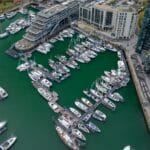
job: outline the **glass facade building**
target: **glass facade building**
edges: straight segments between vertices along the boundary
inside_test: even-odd
[[[136,52],[140,53],[144,50],[150,50],[150,2],[149,2],[147,7],[145,11],[144,19],[140,34],[139,35],[139,39],[137,45]]]
[[[90,7],[88,6],[81,6],[80,9],[80,17],[79,15],[80,20],[83,20],[93,24],[99,28],[105,30],[109,30],[113,28],[113,10],[102,9],[95,6],[96,5],[91,5]]]
[[[144,64],[144,68],[147,73],[150,73],[150,2],[148,2],[147,8],[146,8],[143,22],[140,34],[139,33],[139,37],[137,45],[136,52],[140,53],[142,57],[141,56],[142,60],[143,64]]]

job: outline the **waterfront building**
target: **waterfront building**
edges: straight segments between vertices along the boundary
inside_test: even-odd
[[[58,31],[71,21],[78,18],[79,6],[79,2],[74,0],[69,0],[64,2],[63,3],[50,6],[47,8],[39,12],[36,17],[32,22],[32,25],[26,30],[26,34],[22,37],[24,38],[22,39],[15,44],[15,49],[19,51],[24,51],[32,49],[45,39],[48,34],[50,36]]]
[[[84,6],[81,6],[79,10],[80,10],[79,15],[80,20],[86,21],[87,22],[91,24],[93,24],[99,28],[99,29],[106,30],[112,29],[113,25],[113,19],[114,21],[113,16],[114,18],[113,14],[113,10],[110,6],[106,5],[102,5],[96,4],[95,6],[95,2],[93,2]]]
[[[96,3],[93,2],[84,6],[80,6],[79,12],[79,16],[80,20],[84,21],[90,24],[92,24],[100,30],[106,32],[108,31],[108,35],[112,38],[117,39],[130,39],[135,32],[137,21],[137,13],[135,9],[134,8],[127,5],[123,6],[124,5],[118,6],[113,6],[104,4]]]

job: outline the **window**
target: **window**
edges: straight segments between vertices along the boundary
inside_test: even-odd
[[[100,19],[100,10],[96,9],[95,10],[95,23],[98,23],[99,25]]]
[[[111,12],[107,12],[106,15],[105,25],[107,25],[107,26],[112,24],[112,19],[113,13]]]

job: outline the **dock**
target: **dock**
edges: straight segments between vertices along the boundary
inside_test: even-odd
[[[107,98],[109,94],[109,93],[113,93],[115,90],[119,88],[120,87],[114,86],[113,88],[106,93],[103,97],[103,98],[100,99],[101,98],[97,98],[99,101],[94,104],[92,108],[89,108],[87,112],[86,112],[81,116],[79,121],[83,121],[83,117],[84,119],[87,115],[92,114],[93,114],[94,110],[96,110],[96,109],[99,105],[103,103],[103,101],[102,103],[104,97],[105,98]]]

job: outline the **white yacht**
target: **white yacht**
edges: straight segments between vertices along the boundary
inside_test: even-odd
[[[89,100],[83,97],[82,96],[81,100],[83,103],[89,107],[92,107],[93,105]]]
[[[1,122],[0,123],[0,130],[4,127],[6,126],[7,122],[8,121],[3,121]]]
[[[46,54],[51,51],[50,50],[52,47],[53,46],[49,43],[45,43],[47,42],[44,43],[40,45],[36,48],[37,51],[43,53],[44,54]]]
[[[60,41],[64,41],[64,40],[61,34],[60,34],[56,37],[55,38]]]
[[[91,61],[91,58],[87,56],[89,55],[85,52],[79,56],[87,63]]]
[[[75,50],[71,49],[67,49],[69,50],[66,52],[69,56],[74,55],[75,55],[76,51],[75,53]]]
[[[91,58],[95,58],[97,56],[93,53],[94,52],[90,50],[86,52],[89,58],[90,57]]]
[[[95,85],[97,90],[105,94],[106,94],[108,89],[107,89],[102,86],[97,82],[96,81],[96,85]]]
[[[79,123],[78,126],[79,129],[87,133],[89,133],[89,129],[84,125],[85,124]]]
[[[111,72],[107,71],[104,71],[105,76],[110,77],[111,76]]]
[[[94,114],[93,115],[94,118],[101,121],[105,121],[107,117],[103,112],[99,110],[95,110]]]
[[[48,41],[53,44],[54,43],[57,41],[55,38],[52,38]]]
[[[92,51],[89,52],[96,57],[98,54],[96,52]]]
[[[121,101],[119,99],[119,98],[114,95],[115,94],[110,93],[108,96],[108,98],[109,98],[114,101],[117,102]]]
[[[5,141],[1,144],[0,145],[0,150],[7,150],[11,148],[15,142],[16,142],[17,138],[18,137],[14,136],[10,138]]]
[[[69,108],[69,109],[73,114],[79,118],[81,117],[81,113],[79,111],[72,107]]]
[[[6,32],[0,33],[0,39],[7,37],[9,34],[7,31]]]
[[[74,60],[72,60],[72,64],[75,66],[78,66],[78,63]]]
[[[73,65],[74,64],[68,61],[66,64],[67,66],[73,69],[77,68],[75,67],[77,66]]]
[[[128,145],[124,147],[123,150],[133,150],[130,145]]]
[[[119,70],[125,71],[126,69],[126,65],[125,67],[124,61],[120,60],[116,63],[118,63],[118,66]]]
[[[103,52],[107,50],[103,47],[101,46],[97,47],[99,48],[101,52]]]
[[[106,81],[104,82],[110,83],[111,82],[111,78],[105,76],[101,76],[102,80]]]
[[[87,112],[88,108],[87,106],[82,103],[78,101],[75,101],[75,105],[80,109],[85,112]]]
[[[94,123],[90,122],[85,125],[93,132],[100,132],[102,131],[98,128],[100,127],[97,127]]]
[[[96,97],[94,95],[91,91],[84,90],[83,93],[88,97],[92,99],[97,102],[100,100]]]
[[[58,98],[58,94],[57,93],[53,91],[51,92],[48,90],[44,88],[39,87],[38,89],[37,87],[37,90],[42,97],[43,97],[48,101],[56,101]]]
[[[17,11],[21,14],[26,15],[28,12],[28,10],[22,7]]]
[[[114,101],[119,102],[119,101],[123,102],[124,100],[122,96],[118,93],[114,92],[116,93],[111,93],[107,96]]]
[[[116,105],[111,101],[107,98],[105,98],[102,100],[102,104],[106,106],[108,108],[114,111],[115,111],[116,107]]]
[[[40,81],[41,83],[41,84],[49,88],[50,87],[52,86],[52,82],[51,82],[45,78],[44,78]]]
[[[108,90],[111,90],[112,88],[108,83],[102,82],[101,83],[102,87],[103,87]]]
[[[62,140],[70,149],[75,150],[79,150],[79,148],[77,144],[76,143],[75,138],[72,137],[59,126],[56,126],[56,130],[58,134]]]
[[[48,102],[49,107],[56,113],[58,113],[60,110],[57,104],[58,103]]]
[[[79,56],[78,57],[77,56],[75,60],[81,63],[85,63],[85,60]]]
[[[90,89],[91,94],[92,94],[97,98],[103,99],[101,98],[103,98],[102,94],[97,91],[93,89]]]
[[[82,39],[86,38],[85,37],[85,35],[81,34],[79,34],[79,38]]]
[[[117,52],[117,49],[112,46],[111,44],[107,44],[106,47],[106,49],[111,50],[109,51]]]
[[[117,51],[118,58],[121,59],[122,57],[122,55],[120,51]]]
[[[0,122],[0,134],[2,134],[6,129],[7,121],[4,121]]]
[[[72,134],[78,138],[84,141],[86,141],[86,137],[84,136],[80,130],[76,129],[72,129]]]
[[[29,76],[31,80],[36,81],[40,80],[40,77],[39,76],[32,73],[28,73],[28,77]]]
[[[1,87],[0,88],[0,100],[5,98],[8,97],[8,93]]]
[[[70,122],[69,124],[68,120],[65,119],[61,117],[59,119],[58,117],[58,122],[64,127],[67,129],[71,128],[70,127]]]
[[[97,46],[93,45],[91,49],[93,52],[100,52],[101,51]]]
[[[5,15],[4,14],[0,14],[0,20],[4,20],[5,19]]]
[[[7,13],[6,12],[6,17],[9,19],[14,17],[17,13],[18,12],[12,11]]]
[[[29,62],[24,62],[26,63],[23,63],[19,65],[18,65],[16,69],[20,71],[21,72],[27,70],[30,66]]]
[[[19,27],[20,25],[23,29],[31,24],[28,23],[30,22],[23,18],[20,19],[17,19],[15,22]]]

